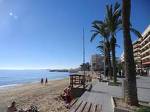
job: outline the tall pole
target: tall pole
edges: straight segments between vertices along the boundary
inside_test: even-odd
[[[84,83],[83,87],[85,88],[85,79],[86,81],[85,76],[85,45],[84,32],[84,27],[83,30],[83,66],[84,76],[83,77]]]
[[[84,27],[83,29],[83,64],[85,64],[85,45],[84,32]],[[85,69],[84,70],[85,72]]]

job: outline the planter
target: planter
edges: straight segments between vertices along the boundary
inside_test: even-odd
[[[141,107],[145,106],[149,106],[149,102],[147,102],[139,101],[140,106],[138,107],[134,106],[130,106],[126,104],[125,103],[122,98],[111,97],[111,101],[113,108],[113,112],[134,112],[140,108]]]
[[[101,80],[101,82],[108,82],[108,80],[103,80],[105,79]]]
[[[108,82],[108,85],[111,86],[122,86],[122,83],[120,82],[115,82],[117,83],[112,82]]]

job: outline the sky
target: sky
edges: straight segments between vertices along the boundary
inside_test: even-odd
[[[93,54],[100,53],[96,47],[100,39],[97,36],[97,39],[91,43],[90,40],[92,34],[91,31],[92,30],[91,25],[92,21],[97,20],[103,20],[105,16],[105,5],[110,3],[114,4],[117,0],[0,0],[0,69],[43,69],[47,68],[52,69],[57,68],[61,69],[66,68],[75,68],[79,66],[82,62],[82,43],[83,27],[85,31],[85,49],[86,47],[85,56],[86,62],[90,61],[91,55]],[[150,0],[132,0],[131,18],[131,22],[134,28],[138,29],[142,33],[146,27],[150,24],[150,13],[147,11],[150,11]],[[116,48],[116,54],[119,58],[123,50],[122,31],[117,34],[117,41],[121,48]],[[132,39],[133,41],[137,38],[132,34]],[[119,0],[117,1],[121,3],[123,1]]]

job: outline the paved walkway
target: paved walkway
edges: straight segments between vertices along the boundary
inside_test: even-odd
[[[122,97],[123,93],[122,95],[122,87],[116,86],[108,86],[107,83],[102,82],[98,82],[94,84],[93,83],[93,87],[91,91],[90,92],[86,91],[79,99],[79,100],[88,101],[86,102],[91,102],[93,103],[102,105],[102,108],[103,112],[113,112],[113,108],[111,102],[111,96],[116,97]],[[143,101],[147,101],[150,102],[150,77],[140,77],[137,79],[138,95],[139,100]],[[119,79],[120,81],[123,79]]]
[[[138,96],[139,100],[144,101],[150,102],[150,77],[139,77],[137,80]]]

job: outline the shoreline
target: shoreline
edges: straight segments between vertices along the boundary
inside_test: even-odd
[[[38,81],[33,81],[29,82],[21,83],[12,84],[0,85],[0,90],[2,90],[14,88],[20,86],[31,84],[41,83],[40,82],[40,80],[36,80]],[[47,81],[51,81],[49,82],[54,81],[60,80],[67,79],[66,76],[65,78],[62,78],[50,79]]]
[[[13,88],[9,89],[0,89],[0,112],[5,112],[8,106],[10,106],[11,102],[14,101],[16,102],[18,110],[19,109],[26,109],[28,108],[33,104],[37,106],[40,112],[50,112],[48,111],[55,112],[66,112],[68,111],[65,106],[64,101],[61,100],[59,96],[63,91],[65,87],[69,85],[69,78],[63,78],[65,79],[49,80],[49,81],[47,85],[41,85],[40,82],[33,83],[20,85],[21,86],[14,86]]]

